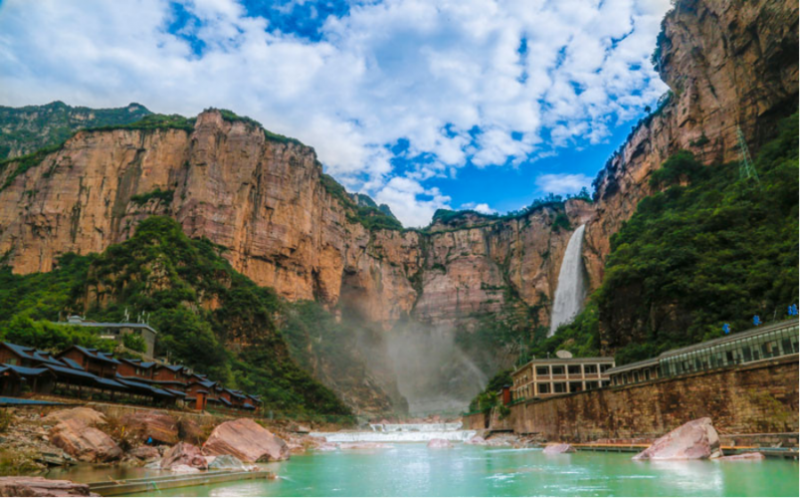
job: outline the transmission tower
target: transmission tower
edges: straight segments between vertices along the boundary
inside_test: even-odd
[[[760,186],[760,182],[754,165],[751,158],[748,147],[741,128],[737,126],[737,138],[740,151],[740,166],[739,171],[740,179],[753,178]]]

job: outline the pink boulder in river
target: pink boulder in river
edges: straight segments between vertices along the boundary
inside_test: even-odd
[[[448,440],[439,438],[435,438],[430,440],[427,444],[427,448],[438,449],[446,449],[453,448],[453,444]]]
[[[569,444],[564,443],[555,444],[549,445],[543,450],[543,454],[550,455],[569,453],[574,453],[575,449]]]
[[[718,434],[713,426],[710,418],[705,417],[688,422],[658,439],[647,449],[633,457],[634,460],[681,460],[717,458],[722,456]]]
[[[223,423],[215,428],[203,447],[206,453],[210,455],[232,455],[244,462],[253,462],[287,460],[290,456],[290,449],[286,442],[251,419],[238,419]]]

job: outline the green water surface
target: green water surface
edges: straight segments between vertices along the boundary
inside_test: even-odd
[[[250,481],[173,489],[160,493],[151,493],[146,496],[538,496],[798,496],[800,475],[797,462],[780,460],[726,462],[712,461],[664,462],[633,462],[630,454],[581,452],[574,454],[547,456],[538,449],[512,449],[477,447],[459,444],[448,450],[429,449],[423,444],[398,444],[392,449],[365,451],[342,451],[294,456],[290,461],[264,465],[279,475],[278,480]]]

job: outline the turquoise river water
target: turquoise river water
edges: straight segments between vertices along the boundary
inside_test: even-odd
[[[423,443],[400,443],[390,449],[315,453],[291,457],[290,461],[263,465],[280,476],[277,480],[248,481],[182,488],[149,493],[145,496],[542,496],[798,496],[800,472],[797,462],[780,460],[725,462],[714,461],[664,462],[633,462],[630,454],[581,452],[574,454],[547,456],[539,449],[512,449],[479,447],[458,444],[452,449],[429,449]],[[110,473],[93,469],[85,475],[71,471],[76,481],[103,480]],[[141,468],[126,477],[141,477]]]

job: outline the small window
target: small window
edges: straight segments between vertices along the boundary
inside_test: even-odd
[[[589,390],[597,389],[598,385],[598,382],[594,381],[587,381],[586,384],[586,389]]]
[[[584,373],[587,374],[596,374],[597,372],[597,365],[593,364],[588,364],[584,365]]]
[[[560,382],[562,383],[554,383],[553,385],[554,389],[553,393],[563,393],[567,392],[566,389],[566,383]]]
[[[565,371],[564,366],[562,365],[552,366],[552,371],[553,375],[564,375]]]
[[[538,386],[538,393],[541,394],[549,394],[550,392],[550,384],[548,383],[539,383]]]
[[[537,376],[549,376],[549,367],[547,366],[539,366],[537,367],[536,368],[536,372]]]
[[[612,368],[612,364],[601,364],[600,367],[600,372],[603,373],[604,373],[611,368]]]
[[[574,393],[583,391],[582,383],[580,382],[570,382],[569,385],[569,391],[570,393]]]
[[[571,375],[575,374],[580,376],[581,372],[581,366],[579,365],[569,365],[568,368],[568,373]]]

